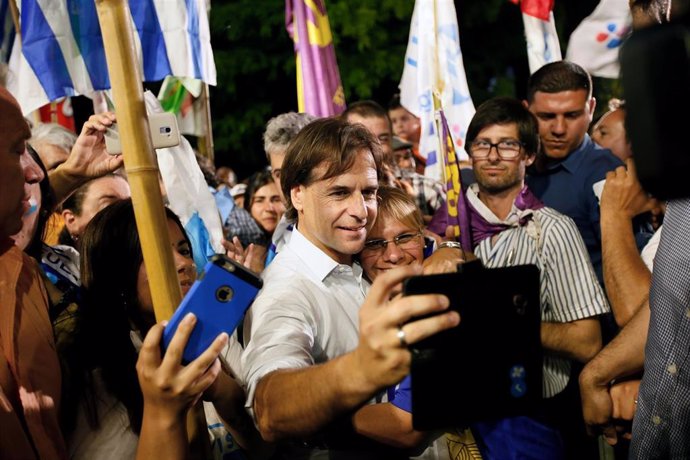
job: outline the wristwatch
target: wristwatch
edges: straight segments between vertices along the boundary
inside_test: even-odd
[[[454,241],[443,241],[439,244],[438,248],[453,248],[462,250],[463,249],[461,243]]]

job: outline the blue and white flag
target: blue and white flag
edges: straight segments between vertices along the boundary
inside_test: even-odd
[[[420,118],[421,129],[419,153],[426,158],[426,166],[425,175],[443,181],[443,163],[440,157],[439,135],[436,131],[435,116],[432,94],[434,90],[440,92],[442,104],[457,152],[461,160],[468,159],[463,146],[466,130],[475,110],[469,91],[460,49],[459,32],[456,12],[453,0],[416,0],[414,11],[412,16],[409,40],[402,77],[399,87],[401,91],[401,104],[408,110]]]
[[[157,149],[156,153],[159,170],[167,194],[168,206],[180,219],[192,244],[194,258],[198,274],[200,274],[209,258],[216,253],[225,253],[221,241],[223,237],[223,229],[218,207],[216,201],[205,180],[190,143],[184,136],[180,136],[180,144],[174,147]],[[164,111],[160,101],[149,90],[143,94],[149,116],[153,113],[160,113]]]
[[[620,70],[618,58],[620,47],[632,30],[632,18],[627,0],[601,0],[591,15],[585,18],[572,33],[569,39],[566,55],[567,59],[580,65],[595,76],[614,79],[619,77]]]
[[[562,56],[554,19],[553,12],[554,0],[520,0],[520,5],[522,13],[530,74],[534,73],[545,64],[561,60]],[[516,4],[518,0],[511,0]]]
[[[94,0],[21,0],[20,11],[21,40],[16,40],[12,51],[7,87],[19,101],[25,114],[62,97],[80,94],[89,95],[96,91],[110,88],[103,41]],[[140,73],[145,81],[160,81],[168,75],[194,77],[212,85],[216,85],[216,71],[211,47],[206,0],[132,0],[130,6],[134,42],[139,59]]]

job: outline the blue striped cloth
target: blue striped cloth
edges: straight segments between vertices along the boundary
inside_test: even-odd
[[[59,98],[79,94],[89,95],[92,91],[109,89],[110,85],[101,33],[95,2],[86,0],[22,0],[20,18],[22,41],[15,41],[10,62],[10,73],[8,77],[8,88],[19,101],[25,114]],[[144,81],[160,81],[168,75],[192,77],[216,85],[216,71],[213,59],[205,0],[137,0],[130,2],[132,25],[135,30],[134,43],[139,55],[140,69]]]

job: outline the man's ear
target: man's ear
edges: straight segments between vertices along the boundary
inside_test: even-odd
[[[291,189],[290,194],[292,205],[295,210],[299,213],[303,210],[304,202],[304,195],[305,187],[302,185],[297,185]]]
[[[593,119],[596,107],[596,99],[593,95],[590,99],[589,104],[589,112],[590,124]]]
[[[531,154],[533,155],[528,155],[525,160],[525,166],[528,167],[532,165],[536,159],[536,154]]]

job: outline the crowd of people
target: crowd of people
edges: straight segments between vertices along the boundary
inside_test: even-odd
[[[463,142],[472,164],[462,174],[462,191],[470,226],[471,250],[452,240],[444,184],[424,175],[424,159],[418,152],[420,121],[394,97],[386,109],[372,99],[350,103],[343,114],[325,119],[290,111],[267,120],[263,140],[268,167],[239,182],[234,170],[197,158],[216,203],[223,230],[225,254],[261,276],[264,284],[236,331],[221,334],[193,362],[183,362],[182,352],[198,320],[192,313],[183,319],[164,353],[160,347],[166,322],[157,322],[123,158],[105,151],[104,132],[117,120],[114,113],[93,114],[76,135],[52,123],[30,127],[13,95],[0,89],[0,457],[55,459],[187,458],[202,455],[189,447],[187,416],[200,403],[214,459],[336,458],[503,459],[598,459],[606,441],[620,458],[685,458],[689,456],[687,363],[690,298],[686,236],[690,213],[687,199],[660,202],[645,192],[637,179],[632,146],[624,128],[629,107],[617,100],[596,123],[592,79],[580,65],[564,60],[546,64],[529,77],[525,100],[497,96],[478,105]],[[462,265],[476,258],[485,269],[531,265],[539,268],[540,340],[542,351],[542,401],[528,413],[487,418],[432,430],[420,430],[414,424],[411,346],[464,321],[443,294],[401,295],[402,281],[414,275],[462,271]],[[186,296],[197,278],[192,243],[177,214],[165,208],[167,234],[181,292]],[[636,27],[666,20],[683,9],[685,2],[630,1]],[[458,349],[457,373],[473,374],[465,367]]]

